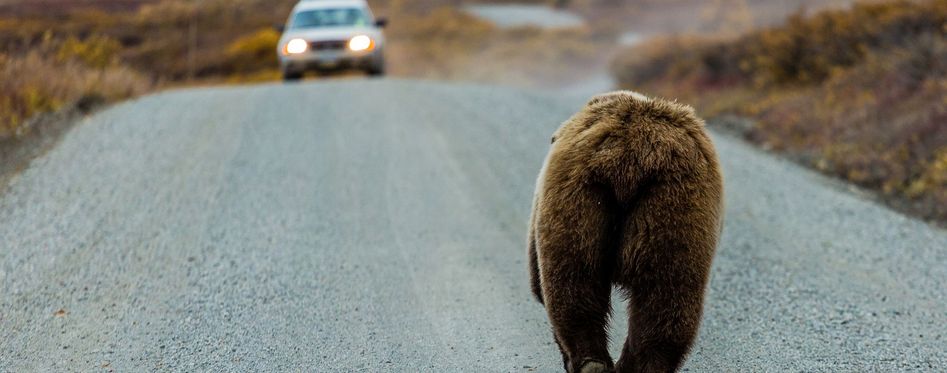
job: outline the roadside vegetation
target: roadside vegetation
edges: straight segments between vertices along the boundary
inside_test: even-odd
[[[204,80],[219,80],[232,75],[249,76],[264,68],[271,68],[261,50],[276,40],[259,41],[259,29],[270,26],[272,17],[261,6],[267,2],[254,0],[162,1],[115,1],[87,2],[63,0],[17,1],[0,6],[0,126],[0,139],[25,135],[30,129],[30,117],[75,106],[106,102],[132,97],[161,87]]]
[[[115,55],[117,48],[115,43],[108,39],[89,38],[86,42],[71,38],[64,40],[54,40],[47,38],[40,45],[26,53],[18,55],[0,55],[0,119],[0,138],[21,135],[29,129],[28,120],[38,114],[75,106],[85,110],[104,102],[131,97],[151,90],[152,84],[149,79],[132,69],[117,62]]]
[[[646,45],[623,52],[613,63],[613,72],[622,87],[694,103],[703,114],[710,117],[736,116],[753,119],[739,129],[747,139],[765,148],[789,156],[819,170],[877,192],[894,207],[947,224],[947,2],[935,0],[913,1],[902,0],[879,3],[861,3],[847,10],[826,11],[808,17],[799,12],[782,25],[750,32],[737,37],[678,36],[651,40]]]

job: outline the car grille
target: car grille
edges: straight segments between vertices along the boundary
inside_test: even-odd
[[[336,50],[341,50],[346,49],[347,41],[343,40],[336,40],[332,41],[318,41],[310,43],[311,50],[315,51]]]

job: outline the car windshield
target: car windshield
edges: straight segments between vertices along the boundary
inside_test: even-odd
[[[290,29],[296,29],[345,26],[364,26],[368,24],[368,17],[364,9],[354,8],[338,8],[334,9],[321,9],[301,11],[294,16]]]

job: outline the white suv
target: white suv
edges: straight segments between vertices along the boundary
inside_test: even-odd
[[[375,19],[365,0],[302,0],[294,7],[283,31],[277,51],[284,80],[298,80],[308,71],[325,72],[344,69],[361,69],[374,76],[383,75],[385,70],[383,51],[384,47],[384,36],[381,29],[386,25],[386,19]]]

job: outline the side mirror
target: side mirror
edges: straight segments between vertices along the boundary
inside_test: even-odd
[[[281,24],[275,24],[271,27],[273,27],[273,29],[280,33],[283,33],[285,30],[285,26]]]
[[[382,17],[375,19],[375,26],[381,28],[382,28],[386,27],[388,23],[388,19],[383,17]]]

